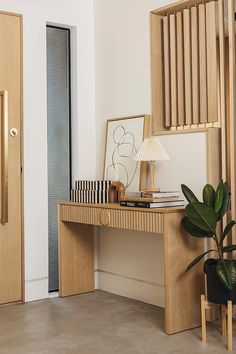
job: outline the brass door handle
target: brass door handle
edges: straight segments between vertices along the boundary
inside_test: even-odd
[[[1,165],[1,217],[0,221],[3,225],[4,224],[8,222],[8,91],[4,90],[5,91],[0,91],[1,109]]]

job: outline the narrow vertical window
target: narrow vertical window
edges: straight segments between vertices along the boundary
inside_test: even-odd
[[[58,290],[58,237],[57,214],[57,204],[63,200],[69,200],[70,196],[71,180],[71,128],[70,71],[70,32],[68,29],[50,26],[47,26],[47,109],[48,149],[48,222],[49,244],[49,292]]]

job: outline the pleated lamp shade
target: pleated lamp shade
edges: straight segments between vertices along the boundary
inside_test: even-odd
[[[156,136],[152,136],[152,137],[145,139],[142,144],[136,155],[134,156],[134,160],[139,161],[160,161],[169,160],[170,158],[161,144],[159,140]]]

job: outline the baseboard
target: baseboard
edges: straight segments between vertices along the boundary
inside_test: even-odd
[[[42,278],[41,278],[26,280],[25,283],[25,302],[28,302],[41,299],[48,298],[48,278],[46,277]]]
[[[143,280],[130,277],[120,274],[118,274],[99,269],[94,272],[97,285],[96,283],[98,289],[102,290],[119,295],[127,297],[164,308],[164,287],[162,284],[154,283]]]

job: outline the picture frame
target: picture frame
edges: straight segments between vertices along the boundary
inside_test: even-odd
[[[124,184],[127,191],[134,192],[140,191],[144,189],[146,184],[147,170],[147,162],[142,162],[134,161],[133,158],[140,147],[144,139],[149,137],[150,131],[150,115],[146,114],[138,115],[108,119],[106,125],[105,157],[104,158],[104,179],[117,180],[121,181]]]

